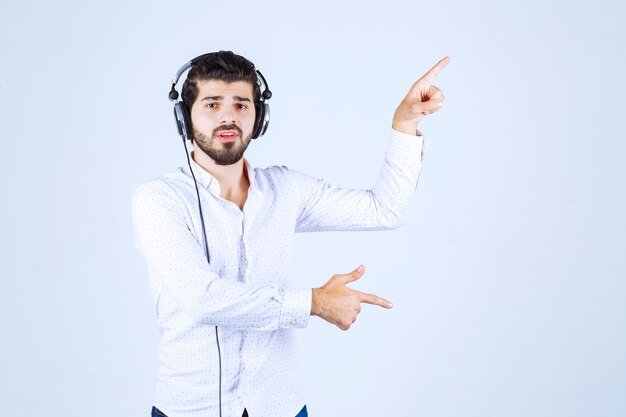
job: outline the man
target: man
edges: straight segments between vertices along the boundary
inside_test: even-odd
[[[192,65],[182,90],[182,100],[188,112],[193,148],[190,166],[141,185],[133,194],[132,207],[136,246],[145,257],[160,330],[159,369],[152,416],[187,417],[224,416],[281,417],[308,416],[294,343],[294,329],[307,327],[309,316],[316,315],[346,331],[354,323],[363,302],[391,309],[392,303],[380,297],[353,290],[346,285],[364,276],[363,265],[349,273],[334,275],[320,288],[291,289],[287,278],[294,231],[355,230],[384,230],[400,226],[419,178],[423,140],[416,126],[426,116],[442,107],[445,96],[431,82],[450,59],[444,58],[414,84],[395,112],[388,150],[376,185],[370,190],[342,189],[286,167],[253,168],[243,155],[259,125],[258,113],[261,93],[253,63],[231,52],[222,51],[208,55]],[[198,210],[198,195],[202,211]]]

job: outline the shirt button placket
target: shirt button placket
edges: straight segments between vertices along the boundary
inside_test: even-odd
[[[240,267],[241,281],[246,282],[246,274],[248,266],[248,262],[246,250],[245,239],[245,234],[246,230],[245,223],[245,215],[242,211],[241,215],[240,224],[241,224],[240,229],[241,233],[240,238],[240,262],[241,260]]]

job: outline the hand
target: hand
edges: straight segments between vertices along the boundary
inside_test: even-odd
[[[388,309],[392,308],[392,303],[378,296],[357,291],[346,287],[346,284],[353,282],[362,277],[366,269],[362,265],[348,274],[341,274],[333,275],[329,281],[320,288],[314,288],[313,293],[311,315],[316,315],[344,330],[348,330],[354,322],[361,309],[361,303],[365,303],[377,305]]]
[[[424,116],[435,112],[443,106],[444,98],[443,92],[431,84],[435,77],[450,61],[450,57],[445,57],[434,66],[423,76],[415,82],[396,110],[393,121],[393,129],[410,134],[415,135],[418,123],[422,120]]]

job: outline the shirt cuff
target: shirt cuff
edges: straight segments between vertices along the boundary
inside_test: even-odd
[[[416,128],[416,134],[414,135],[405,133],[398,130],[392,128],[392,131],[395,135],[395,133],[411,137],[422,137],[423,135],[423,134],[420,130]]]
[[[279,328],[304,328],[307,326],[311,311],[312,295],[312,288],[306,289],[283,289],[283,299],[279,323]]]
[[[411,158],[417,155],[423,160],[423,153],[428,141],[418,129],[417,131],[420,135],[413,135],[398,131],[392,128],[391,141],[389,151],[392,155],[396,155],[400,158]]]

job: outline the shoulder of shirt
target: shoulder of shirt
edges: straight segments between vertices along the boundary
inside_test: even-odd
[[[285,165],[271,165],[273,166],[261,167],[255,167],[253,168],[255,172],[255,173],[270,174],[268,175],[279,173],[284,170],[289,168]]]
[[[279,182],[276,180],[281,180],[297,188],[300,187],[303,181],[307,182],[312,181],[317,182],[321,181],[318,177],[308,174],[296,169],[290,168],[286,165],[275,165],[255,171],[258,179],[259,173],[264,179],[274,183]]]
[[[287,187],[292,192],[293,190],[298,188],[303,174],[296,170],[290,168],[286,165],[274,165],[263,168],[255,168],[255,181],[260,190],[272,189],[286,191],[283,187]]]
[[[290,169],[285,165],[274,165],[266,167],[257,167],[253,168],[256,178],[258,179],[262,178],[267,179],[289,175]]]
[[[182,186],[186,186],[188,183],[188,177],[179,171],[175,171],[175,172],[164,174],[159,177],[151,179],[140,184],[135,188],[132,195],[132,199],[135,200],[139,198],[144,198],[156,195],[167,197],[176,197],[175,189]]]

